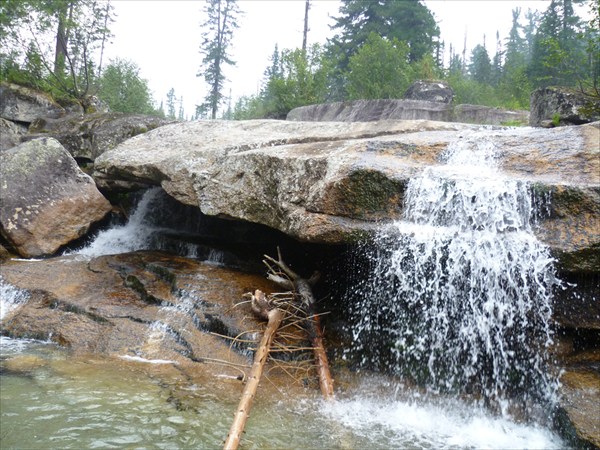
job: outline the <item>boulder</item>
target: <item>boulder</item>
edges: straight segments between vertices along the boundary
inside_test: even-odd
[[[7,149],[11,148],[21,143],[21,139],[23,135],[27,133],[27,127],[11,121],[1,118],[0,119],[0,152]]]
[[[58,118],[65,114],[65,110],[59,105],[48,95],[36,90],[10,83],[0,82],[0,117],[15,122],[30,123],[40,117]]]
[[[42,138],[25,143],[0,153],[0,230],[2,235],[14,248],[23,257],[33,257],[52,254],[60,247],[84,235],[88,230],[91,224],[103,218],[111,209],[111,205],[98,191],[92,178],[81,171],[72,156],[53,138]]]
[[[548,87],[538,89],[532,92],[530,105],[530,126],[544,126],[549,127],[559,125],[575,125],[593,122],[600,120],[600,100],[584,94],[573,89],[561,87]]]
[[[464,124],[421,121],[335,122],[245,121],[241,122],[205,121],[169,125],[129,140],[97,158],[94,177],[103,189],[122,188],[128,183],[136,184],[160,185],[174,198],[184,204],[195,206],[207,215],[259,223],[281,231],[301,241],[325,243],[349,243],[371,233],[378,221],[400,218],[402,212],[404,189],[409,180],[430,165],[438,163],[440,155],[450,143],[474,131],[476,127]],[[556,201],[537,226],[537,233],[560,258],[565,271],[600,270],[600,221],[600,168],[598,123],[586,126],[555,129],[503,129],[478,132],[477,137],[492,139],[498,150],[498,163],[507,176],[530,182],[541,198],[551,197]],[[569,198],[579,199],[577,204],[570,204]]]
[[[417,80],[409,87],[404,95],[404,99],[413,100],[421,100],[449,104],[453,102],[454,92],[450,86],[444,81]]]
[[[460,105],[454,106],[443,102],[420,100],[413,100],[382,99],[378,100],[361,100],[304,106],[291,110],[287,116],[287,121],[327,121],[364,122],[386,120],[425,120],[498,125],[520,123],[527,123],[529,114],[527,111],[510,111],[478,105]]]
[[[24,140],[36,139],[43,136],[52,137],[59,141],[75,158],[93,161],[96,157],[120,143],[129,138],[156,128],[170,122],[159,117],[146,115],[103,112],[97,112],[84,115],[69,115],[59,119],[54,119],[45,117],[36,119],[29,127],[29,134],[23,137]]]

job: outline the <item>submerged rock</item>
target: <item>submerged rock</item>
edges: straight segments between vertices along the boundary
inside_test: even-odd
[[[22,257],[33,257],[52,254],[60,247],[84,235],[92,224],[100,220],[111,210],[111,206],[97,189],[92,178],[80,170],[71,155],[55,139],[43,138],[25,143],[0,153],[0,233]]]
[[[78,256],[67,256],[39,261],[10,261],[0,267],[0,276],[4,282],[29,292],[28,300],[5,317],[2,324],[3,334],[17,338],[34,338],[53,341],[76,352],[86,352],[135,358],[170,360],[183,363],[202,362],[206,359],[219,360],[240,364],[247,364],[246,354],[260,325],[251,315],[249,305],[235,306],[243,300],[243,294],[257,289],[272,293],[272,285],[264,277],[242,273],[189,259],[158,252],[138,252],[126,254],[98,257],[88,261]]]

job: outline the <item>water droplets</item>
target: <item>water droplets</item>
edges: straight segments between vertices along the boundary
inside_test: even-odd
[[[371,279],[363,284],[362,297],[368,300],[356,308],[357,321],[355,335],[358,349],[363,352],[371,339],[382,342],[383,348],[371,353],[372,361],[407,375],[435,391],[478,392],[488,399],[500,399],[533,388],[537,397],[548,398],[554,390],[555,382],[545,371],[545,348],[553,341],[549,325],[552,292],[557,283],[549,250],[533,236],[531,224],[534,216],[533,197],[526,182],[509,179],[499,172],[495,164],[495,146],[489,139],[474,135],[449,146],[444,156],[445,165],[428,167],[419,178],[410,181],[405,197],[405,219],[385,227],[379,234],[369,256],[373,271]]]

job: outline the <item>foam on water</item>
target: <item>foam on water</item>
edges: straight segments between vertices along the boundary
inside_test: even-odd
[[[469,407],[457,401],[439,405],[414,401],[383,401],[371,398],[350,399],[326,403],[323,412],[326,416],[341,423],[343,427],[376,443],[378,447],[397,448],[430,448],[461,449],[468,448],[505,449],[509,448],[530,449],[557,449],[564,448],[564,442],[556,435],[550,431],[536,426],[516,423],[501,417],[495,417],[480,408]]]

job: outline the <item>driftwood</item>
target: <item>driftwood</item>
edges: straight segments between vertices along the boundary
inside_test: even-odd
[[[252,297],[251,308],[259,316],[268,320],[267,326],[254,358],[254,362],[249,376],[245,386],[236,412],[235,417],[224,445],[224,449],[229,450],[234,450],[238,448],[253,402],[274,335],[278,328],[283,318],[283,311],[277,308],[270,309],[270,306],[263,292],[257,289]]]
[[[266,260],[264,262],[269,268],[268,278],[276,283],[283,288],[293,290],[299,295],[308,315],[307,326],[307,331],[312,345],[317,368],[320,388],[325,399],[333,399],[334,394],[333,383],[329,367],[328,359],[324,348],[322,331],[318,317],[315,313],[314,308],[315,301],[311,287],[319,280],[319,275],[317,271],[307,280],[301,277],[288,267],[284,261],[278,247],[278,259],[265,255]],[[280,270],[275,270],[275,266]]]

